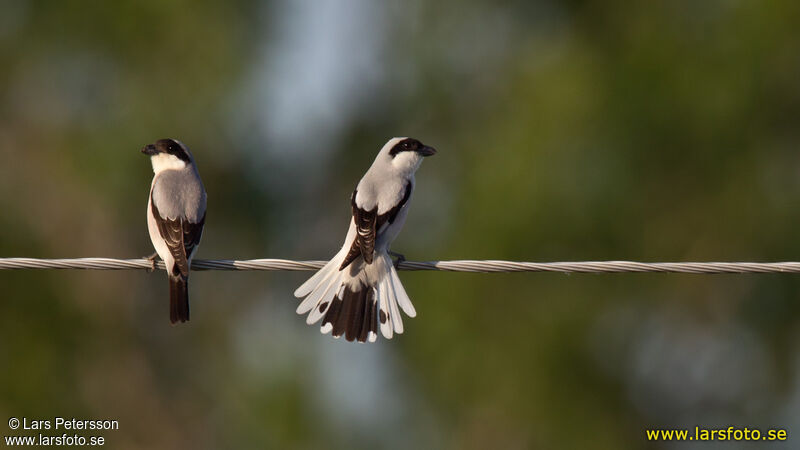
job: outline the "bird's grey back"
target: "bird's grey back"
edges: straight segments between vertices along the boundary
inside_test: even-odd
[[[155,177],[153,185],[152,198],[155,205],[162,217],[173,220],[180,217],[188,219],[191,223],[198,223],[205,213],[206,205],[206,193],[198,173],[191,165],[181,170],[164,170]]]

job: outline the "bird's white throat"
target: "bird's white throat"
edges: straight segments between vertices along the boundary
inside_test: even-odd
[[[180,170],[186,167],[186,162],[185,162],[174,155],[166,153],[161,153],[151,156],[151,161],[154,173],[157,174],[165,170]]]
[[[397,172],[403,175],[408,176],[414,173],[421,165],[423,158],[418,152],[407,151],[398,153],[391,161],[391,164]]]

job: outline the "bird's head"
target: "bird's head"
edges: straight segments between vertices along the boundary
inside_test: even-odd
[[[142,148],[141,152],[151,157],[154,172],[158,173],[164,170],[180,170],[192,163],[193,159],[190,151],[184,144],[177,140],[173,139],[160,139],[153,144],[149,144]]]
[[[436,150],[432,147],[425,145],[418,140],[413,138],[403,137],[397,137],[389,140],[382,150],[385,155],[392,167],[399,171],[411,173],[417,170],[424,158],[435,154]]]

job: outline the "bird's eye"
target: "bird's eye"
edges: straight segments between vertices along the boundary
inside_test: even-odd
[[[411,149],[412,146],[410,142],[404,142],[403,144],[403,148],[407,150]]]

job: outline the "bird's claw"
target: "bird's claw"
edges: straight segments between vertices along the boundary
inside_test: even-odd
[[[388,251],[389,255],[394,257],[396,258],[393,262],[395,269],[399,269],[399,265],[404,262],[406,261],[406,259],[404,255],[396,252]]]
[[[146,256],[143,258],[150,261],[151,267],[146,270],[151,273],[155,271],[157,267],[156,264],[156,258],[158,257],[158,253],[156,252],[148,256]]]

